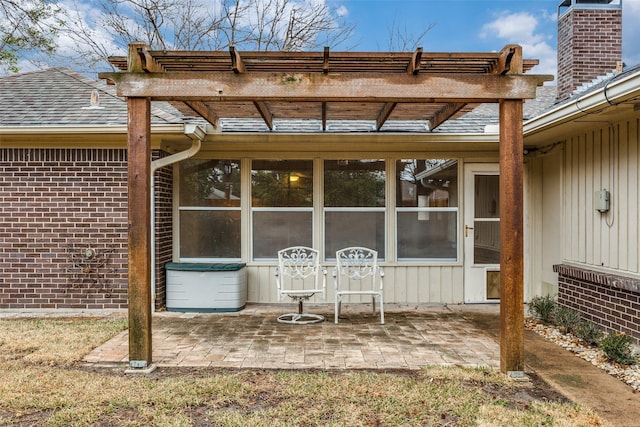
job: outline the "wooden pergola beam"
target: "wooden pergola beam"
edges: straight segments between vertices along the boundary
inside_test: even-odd
[[[231,67],[234,73],[238,74],[246,72],[246,69],[239,52],[235,48],[234,46],[230,46],[229,50],[231,59]]]
[[[326,74],[329,72],[329,61],[330,51],[328,46],[326,46],[325,48],[324,46],[323,61],[323,73]]]
[[[448,75],[359,73],[355,76],[344,74],[290,73],[243,73],[237,74],[215,73],[176,72],[172,73],[101,73],[100,78],[116,81],[118,95],[128,97],[151,97],[155,100],[176,101],[188,100],[241,102],[268,101],[302,102],[306,101],[321,102],[470,102],[476,103],[497,102],[501,99],[531,99],[536,97],[536,87],[549,80],[552,76],[540,75]]]
[[[327,104],[326,102],[322,102],[321,105],[321,114],[322,130],[325,131],[326,131],[327,121]]]
[[[204,102],[198,101],[184,101],[185,106],[186,105],[196,113],[202,117],[215,127],[219,127],[219,118]]]
[[[450,118],[461,109],[465,107],[466,103],[448,103],[442,108],[434,114],[432,116],[429,120],[429,126],[430,130],[435,129]]]
[[[420,47],[416,49],[416,50],[412,55],[412,56],[411,60],[407,68],[407,73],[415,75],[419,73],[420,72],[421,64],[421,59],[423,52],[423,48]]]
[[[273,117],[267,106],[265,102],[259,101],[254,101],[254,105],[270,130],[273,130]]]
[[[499,58],[491,72],[493,74],[503,75],[508,74],[521,74],[523,71],[523,67],[522,48],[518,45],[507,45],[501,50]]]
[[[397,105],[397,102],[391,102],[389,103],[385,103],[382,108],[376,119],[376,130],[380,130],[381,128],[390,116],[393,111]]]

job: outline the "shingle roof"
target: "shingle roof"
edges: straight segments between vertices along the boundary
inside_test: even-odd
[[[0,126],[87,125],[123,125],[127,123],[127,104],[123,98],[115,96],[115,89],[101,82],[93,81],[66,68],[52,68],[44,70],[0,77]],[[167,103],[153,103],[151,124],[163,124],[182,123],[181,115]],[[98,92],[99,104],[92,106],[91,101],[94,90]]]
[[[483,132],[486,125],[499,125],[499,104],[481,104],[472,111],[456,119],[450,120],[444,123],[438,128],[434,130],[434,133],[470,133]],[[536,89],[536,98],[525,101],[523,109],[523,118],[525,121],[535,117],[552,106],[556,100],[557,88],[554,86],[541,86]]]
[[[63,68],[52,68],[47,70],[0,77],[0,126],[85,125],[125,125],[127,121],[127,105],[123,98],[116,96],[114,87],[87,78],[71,70]],[[429,131],[427,120],[388,120],[378,132],[411,133],[483,133],[486,125],[498,125],[498,104],[480,104],[470,112],[444,123],[435,130]],[[262,119],[236,118],[221,119],[222,132],[263,133],[322,133],[322,124],[320,120],[274,119],[274,128],[271,132]],[[552,86],[537,87],[537,98],[525,101],[524,120],[534,117],[554,104],[557,89]],[[327,120],[327,133],[375,132],[376,121],[366,120]],[[180,112],[167,103],[154,101],[152,111],[152,124],[179,124],[185,121]],[[99,92],[99,108],[91,107],[91,97],[94,90]]]

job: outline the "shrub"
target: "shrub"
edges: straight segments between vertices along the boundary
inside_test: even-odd
[[[588,344],[592,346],[596,346],[602,338],[603,333],[599,326],[592,322],[591,321],[583,320],[576,325],[575,333],[577,337]]]
[[[624,365],[630,365],[637,362],[637,357],[633,354],[631,337],[623,333],[614,332],[610,332],[599,342],[599,346],[603,351],[608,359]]]
[[[553,313],[553,323],[559,327],[564,330],[565,333],[571,333],[575,331],[578,325],[582,320],[580,314],[576,311],[566,307],[561,306],[557,306]]]
[[[546,296],[539,296],[532,298],[529,304],[529,311],[531,315],[537,318],[544,323],[550,323],[553,318],[553,314],[556,308],[557,304],[553,295],[548,295]]]

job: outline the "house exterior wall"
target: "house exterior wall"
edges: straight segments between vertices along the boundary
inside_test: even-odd
[[[2,148],[0,154],[0,229],[0,309],[44,309],[63,308],[86,309],[125,309],[127,305],[127,214],[127,158],[125,149],[69,149]],[[171,258],[171,169],[158,171],[159,183],[156,187],[157,223],[157,272],[161,297],[156,303],[161,306],[164,300],[164,263]]]
[[[126,150],[116,149],[10,149],[0,149],[0,215],[3,219],[0,228],[3,243],[0,247],[0,308],[18,309],[78,308],[87,309],[120,309],[127,307],[127,177]]]
[[[525,289],[529,291],[525,299],[540,295],[554,295],[558,293],[558,280],[557,275],[553,270],[553,266],[563,261],[562,246],[562,217],[559,213],[563,204],[562,172],[563,168],[564,150],[562,145],[559,145],[543,156],[532,155],[525,158],[526,187],[525,200],[525,263],[526,273],[525,280],[527,284]]]
[[[579,134],[568,137],[564,143],[563,188],[564,211],[562,215],[563,221],[563,258],[565,262],[578,264],[585,268],[602,269],[615,274],[634,276],[640,274],[640,261],[638,253],[638,244],[640,237],[639,182],[640,155],[639,146],[639,114],[612,124],[602,122],[594,123]],[[610,192],[610,209],[606,214],[596,211],[594,205],[594,192],[605,189]]]
[[[640,241],[640,185],[640,116],[637,112],[626,115],[618,115],[618,120],[614,122],[581,119],[582,131],[563,136],[561,142],[547,153],[533,160],[542,195],[533,201],[541,220],[528,234],[535,240],[535,229],[540,230],[538,246],[534,256],[540,259],[541,269],[536,279],[542,285],[540,294],[557,294],[559,304],[579,311],[584,317],[597,323],[607,330],[622,331],[632,336],[640,343],[639,323],[640,315],[640,258],[638,245]],[[610,208],[608,212],[601,213],[595,209],[595,191],[606,190],[610,192]]]
[[[406,266],[381,263],[384,273],[384,299],[385,303],[410,304],[449,303],[459,304],[463,302],[464,266],[422,266],[416,265]],[[247,268],[248,278],[248,302],[277,302],[275,278],[275,265],[253,265],[249,264]],[[327,265],[327,295],[325,301],[314,297],[311,302],[320,302],[333,301],[334,295],[334,287],[332,275],[332,265]],[[370,302],[370,297],[360,298],[353,296],[350,302]]]
[[[173,253],[172,245],[173,243],[173,217],[172,213],[173,205],[173,166],[168,166],[157,170],[154,176],[155,221],[155,287],[154,304],[156,309],[163,309],[166,305],[166,277],[165,264],[172,261]],[[165,155],[166,153],[157,150],[153,152],[153,160]]]
[[[447,143],[447,136],[433,137],[429,144],[422,143],[420,136],[404,135],[394,137],[393,142],[383,143],[377,139],[390,137],[378,135],[326,135],[319,136],[279,135],[278,144],[261,144],[262,136],[224,135],[210,135],[195,159],[236,159],[242,164],[242,257],[235,260],[206,259],[198,262],[246,262],[248,287],[248,303],[277,303],[275,275],[276,260],[254,260],[252,254],[251,159],[313,160],[315,166],[313,221],[313,246],[325,254],[323,227],[323,186],[321,169],[324,159],[385,159],[387,166],[387,182],[385,214],[386,230],[385,258],[380,262],[384,272],[385,302],[403,304],[454,303],[464,303],[464,231],[464,167],[470,163],[498,163],[498,144],[496,135],[488,135],[460,138],[453,144]],[[458,245],[459,251],[457,260],[397,260],[396,255],[396,175],[395,164],[398,159],[455,159],[458,163]],[[177,192],[174,196],[174,262],[196,262],[193,258],[180,259],[180,214],[178,201],[181,197]],[[333,301],[332,260],[322,260],[328,271],[326,300],[312,298],[311,303]],[[173,186],[178,191],[178,177]],[[353,297],[353,302],[359,302],[358,297]]]

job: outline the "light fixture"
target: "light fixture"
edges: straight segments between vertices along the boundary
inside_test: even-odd
[[[295,175],[290,175],[289,177],[289,181],[293,183],[299,181],[299,176]]]

